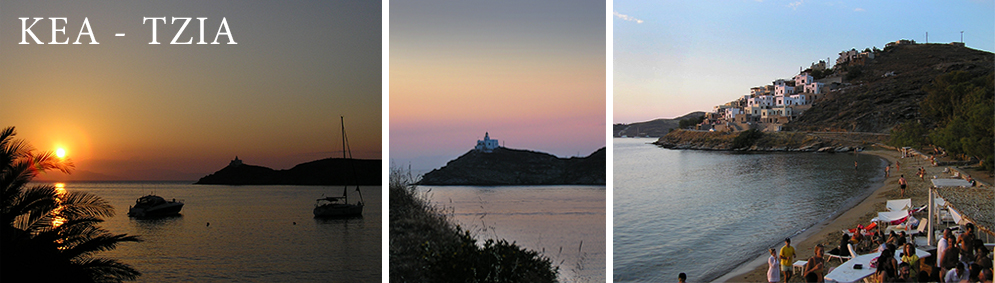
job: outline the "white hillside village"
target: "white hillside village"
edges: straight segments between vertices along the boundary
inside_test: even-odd
[[[826,61],[819,61],[806,70],[801,72],[790,80],[779,79],[774,81],[769,85],[750,88],[750,93],[730,102],[714,107],[712,112],[706,113],[702,122],[696,126],[697,130],[720,131],[742,131],[754,129],[762,131],[779,131],[784,130],[784,124],[798,118],[815,103],[819,102],[829,92],[844,86],[843,79],[839,72],[817,79],[811,74],[828,72]],[[864,65],[874,59],[877,49],[873,50],[857,51],[856,49],[840,52],[836,63],[836,67]],[[905,44],[915,44],[915,41],[903,40],[891,42],[886,46]]]

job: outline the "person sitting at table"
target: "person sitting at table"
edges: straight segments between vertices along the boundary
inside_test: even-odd
[[[876,252],[882,252],[887,249],[887,245],[883,237],[876,237],[875,240],[875,244],[879,245],[878,246],[876,250]]]
[[[957,262],[956,268],[950,270],[943,279],[943,282],[959,282],[964,281],[969,279],[969,274],[966,270],[965,264],[961,262]]]
[[[910,274],[909,278],[913,279],[913,280],[917,279],[919,271],[919,258],[916,254],[915,249],[911,243],[906,243],[904,247],[903,252],[901,255],[902,263],[908,265],[910,270]]]
[[[969,281],[970,282],[980,282],[980,275],[982,268],[981,266],[976,263],[972,263],[968,265]]]
[[[843,233],[841,237],[840,245],[836,248],[833,249],[828,252],[828,254],[839,256],[847,257],[850,256],[849,250],[847,245],[850,244],[850,239],[851,239],[849,235],[845,233]]]
[[[901,247],[905,245],[907,242],[906,237],[907,239],[907,233],[906,235],[905,231],[900,231],[897,238],[895,243],[894,243],[897,247]]]
[[[911,267],[908,263],[904,262],[902,262],[899,266],[899,270],[898,275],[894,282],[916,282],[913,277],[912,277],[914,273],[911,272]]]
[[[897,262],[894,258],[894,254],[891,250],[885,249],[880,255],[877,259],[877,268],[874,274],[875,276],[875,282],[893,282],[897,276],[897,268],[898,270]]]
[[[979,281],[985,283],[989,283],[993,281],[993,270],[990,268],[984,268],[979,276]]]

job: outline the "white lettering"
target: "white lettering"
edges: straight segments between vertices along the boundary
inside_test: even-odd
[[[189,41],[183,42],[177,42],[177,41],[179,37],[183,32],[191,19],[192,18],[186,17],[187,18],[179,17],[173,17],[172,20],[171,24],[174,24],[177,19],[184,20],[183,24],[177,32],[170,44],[191,44],[193,39],[193,37],[191,37]]]
[[[152,42],[148,43],[150,44],[160,44],[157,40],[157,20],[161,20],[165,25],[166,21],[165,17],[152,18],[150,17],[144,17],[143,20],[143,24],[144,24],[150,19],[154,20],[153,21],[152,28]]]
[[[60,20],[64,22],[64,23],[67,22],[67,18],[61,17],[63,18],[54,17],[49,19],[52,21],[52,35],[51,39],[52,41],[48,44],[68,44],[68,37],[65,42],[57,42],[57,32],[62,32],[60,33],[65,34],[65,29],[64,25],[60,30],[57,26],[58,26],[58,22],[56,21]]]
[[[31,25],[26,27],[26,22],[28,18],[27,17],[18,18],[22,21],[22,41],[18,44],[31,44],[26,41],[26,34],[30,35],[33,40],[34,40],[36,44],[45,44],[39,40],[37,36],[35,35],[31,29],[39,20],[44,19],[41,17],[34,17],[34,21]]]
[[[221,24],[214,40],[211,44],[219,44],[217,40],[220,35],[223,34],[227,35],[229,41],[228,44],[236,44],[238,43],[234,41],[225,18],[223,17]],[[221,30],[223,29],[225,30],[222,34]]]
[[[89,36],[90,38],[90,44],[99,44],[95,39],[95,37],[93,33],[87,18],[85,17],[79,33],[76,40],[73,44],[81,44],[79,41],[81,36],[85,34]],[[84,33],[83,31],[85,28],[86,32]]]

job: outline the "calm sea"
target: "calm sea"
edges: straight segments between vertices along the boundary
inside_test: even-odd
[[[361,187],[366,206],[362,218],[333,220],[314,219],[312,212],[315,200],[323,194],[340,196],[343,187],[295,186],[234,186],[192,185],[185,183],[119,182],[111,183],[81,183],[69,182],[64,185],[67,191],[87,191],[105,198],[115,209],[116,215],[107,219],[101,226],[115,234],[139,235],[145,242],[120,244],[115,250],[101,253],[96,256],[114,258],[131,265],[142,273],[139,282],[194,282],[217,281],[289,282],[381,282],[381,186]],[[127,216],[128,207],[134,204],[136,199],[152,192],[167,199],[185,200],[180,216],[156,220],[136,220]],[[352,188],[349,195],[350,203],[360,197]]]
[[[468,229],[479,239],[504,239],[534,250],[541,251],[560,267],[560,281],[565,282],[606,282],[606,252],[606,190],[604,186],[503,186],[481,187],[445,186],[420,186],[419,190],[427,193],[430,199],[439,206],[449,208],[449,212],[459,224]]]
[[[613,139],[613,280],[625,282],[647,282],[676,281],[679,273],[687,273],[689,282],[704,282],[713,280],[745,262],[767,253],[766,249],[783,242],[783,238],[796,235],[808,228],[837,214],[869,194],[882,180],[885,163],[882,159],[864,154],[784,153],[742,153],[664,149],[648,143],[655,139],[617,139]]]

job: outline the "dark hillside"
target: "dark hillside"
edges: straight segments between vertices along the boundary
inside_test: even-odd
[[[843,82],[851,84],[830,93],[796,120],[787,125],[794,131],[846,131],[888,133],[891,128],[906,121],[913,120],[921,120],[919,103],[928,95],[922,88],[929,84],[938,76],[953,71],[964,71],[977,75],[988,73],[995,69],[995,57],[993,53],[947,44],[915,44],[890,47],[879,53],[864,67],[851,67],[851,72],[860,72],[852,80]],[[926,123],[934,123],[937,121],[922,121]]]
[[[581,185],[604,185],[606,181],[606,151],[604,147],[585,157],[560,158],[547,153],[500,147],[489,153],[472,150],[449,162],[441,168],[433,170],[423,176],[419,184],[424,185]]]
[[[236,165],[230,165],[214,173],[200,179],[194,184],[242,185],[381,185],[381,160],[328,158],[300,164],[290,169],[284,170],[276,170],[265,167],[246,164]]]
[[[705,112],[698,111],[689,113],[683,116],[670,119],[666,119],[662,118],[644,122],[640,122],[628,124],[613,124],[613,136],[618,137],[624,136],[633,137],[643,137],[647,136],[652,137],[660,137],[664,136],[672,130],[679,127],[680,120],[684,119],[699,118],[704,116]]]

